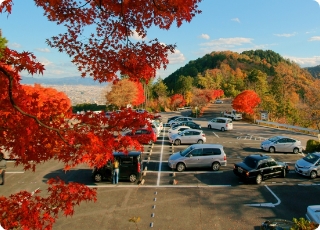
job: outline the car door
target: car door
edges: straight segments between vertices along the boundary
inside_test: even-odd
[[[279,165],[274,161],[270,161],[267,163],[270,168],[270,175],[268,176],[276,177],[281,175],[282,171],[282,167]]]
[[[269,177],[271,173],[271,170],[267,162],[262,162],[258,167],[263,177]]]
[[[128,178],[131,173],[133,164],[133,157],[131,156],[124,156],[120,158],[119,173],[119,178],[126,179]]]
[[[186,157],[185,161],[187,169],[188,168],[196,168],[201,167],[201,160],[202,152],[202,148],[198,148],[196,149],[192,149],[194,150],[190,151]]]
[[[193,136],[193,131],[190,130],[189,132],[188,130],[183,132],[183,136],[181,136],[181,143],[185,143],[183,144],[190,143],[194,143],[192,142]]]
[[[278,152],[287,152],[285,151],[287,142],[286,143],[286,138],[282,138],[278,140],[274,143],[277,153]]]
[[[212,163],[216,161],[220,162],[219,156],[221,156],[221,153],[220,149],[208,148],[203,148],[203,151],[202,156],[200,160],[201,167],[211,167]]]
[[[289,138],[285,138],[287,139],[286,142],[287,142],[286,147],[286,152],[293,152],[293,150],[296,146],[295,147],[296,143],[296,140]]]

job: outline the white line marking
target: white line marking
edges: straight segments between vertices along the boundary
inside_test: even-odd
[[[158,171],[157,186],[161,185],[160,184],[161,170],[162,164],[162,160],[164,145],[164,136],[165,136],[164,134],[162,141],[161,150],[160,157],[160,161],[158,170],[159,172]],[[165,135],[165,130],[164,133]]]
[[[256,204],[245,204],[245,206],[254,206],[269,207],[274,207],[280,204],[281,202],[281,201],[270,188],[266,185],[265,186],[273,196],[277,199],[277,203],[262,203],[258,204],[260,203]]]
[[[8,173],[13,173],[11,174],[18,173],[26,173],[23,171],[8,171],[4,172],[7,174]]]
[[[141,185],[122,185],[116,184],[118,185],[109,184],[111,185],[87,185],[87,187],[96,188],[108,188],[112,187],[117,188],[115,187],[130,188],[128,187],[137,188],[152,188],[156,187],[167,188],[212,188],[227,187],[231,187],[231,185],[201,185],[197,184],[191,185]]]
[[[218,139],[219,137],[215,132],[212,132]]]

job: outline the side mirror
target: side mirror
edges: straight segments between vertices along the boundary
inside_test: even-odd
[[[193,157],[193,155],[191,154],[189,154],[189,158]]]

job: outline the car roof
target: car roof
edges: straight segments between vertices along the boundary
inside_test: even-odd
[[[219,144],[193,144],[192,147],[197,148],[201,148],[199,147],[204,148],[223,148],[223,146]]]
[[[132,156],[136,156],[141,155],[141,152],[139,151],[131,151],[129,152],[128,153],[128,154],[123,153],[125,152],[114,152],[113,155],[116,156],[126,156],[124,155]]]
[[[248,156],[246,156],[257,160],[262,160],[271,158],[271,157],[266,155],[260,154],[253,154]]]
[[[203,130],[195,129],[190,129],[192,128],[188,129],[187,129],[181,132],[191,131],[194,131],[203,132]]]
[[[211,119],[220,119],[229,120],[233,120],[231,118],[223,117],[216,117]]]

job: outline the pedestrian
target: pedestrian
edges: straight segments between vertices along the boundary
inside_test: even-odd
[[[119,176],[119,162],[117,158],[115,158],[113,164],[113,184],[118,184]]]
[[[4,158],[4,154],[0,152],[0,177],[2,178],[1,183],[0,185],[4,185],[5,177],[6,161]]]

